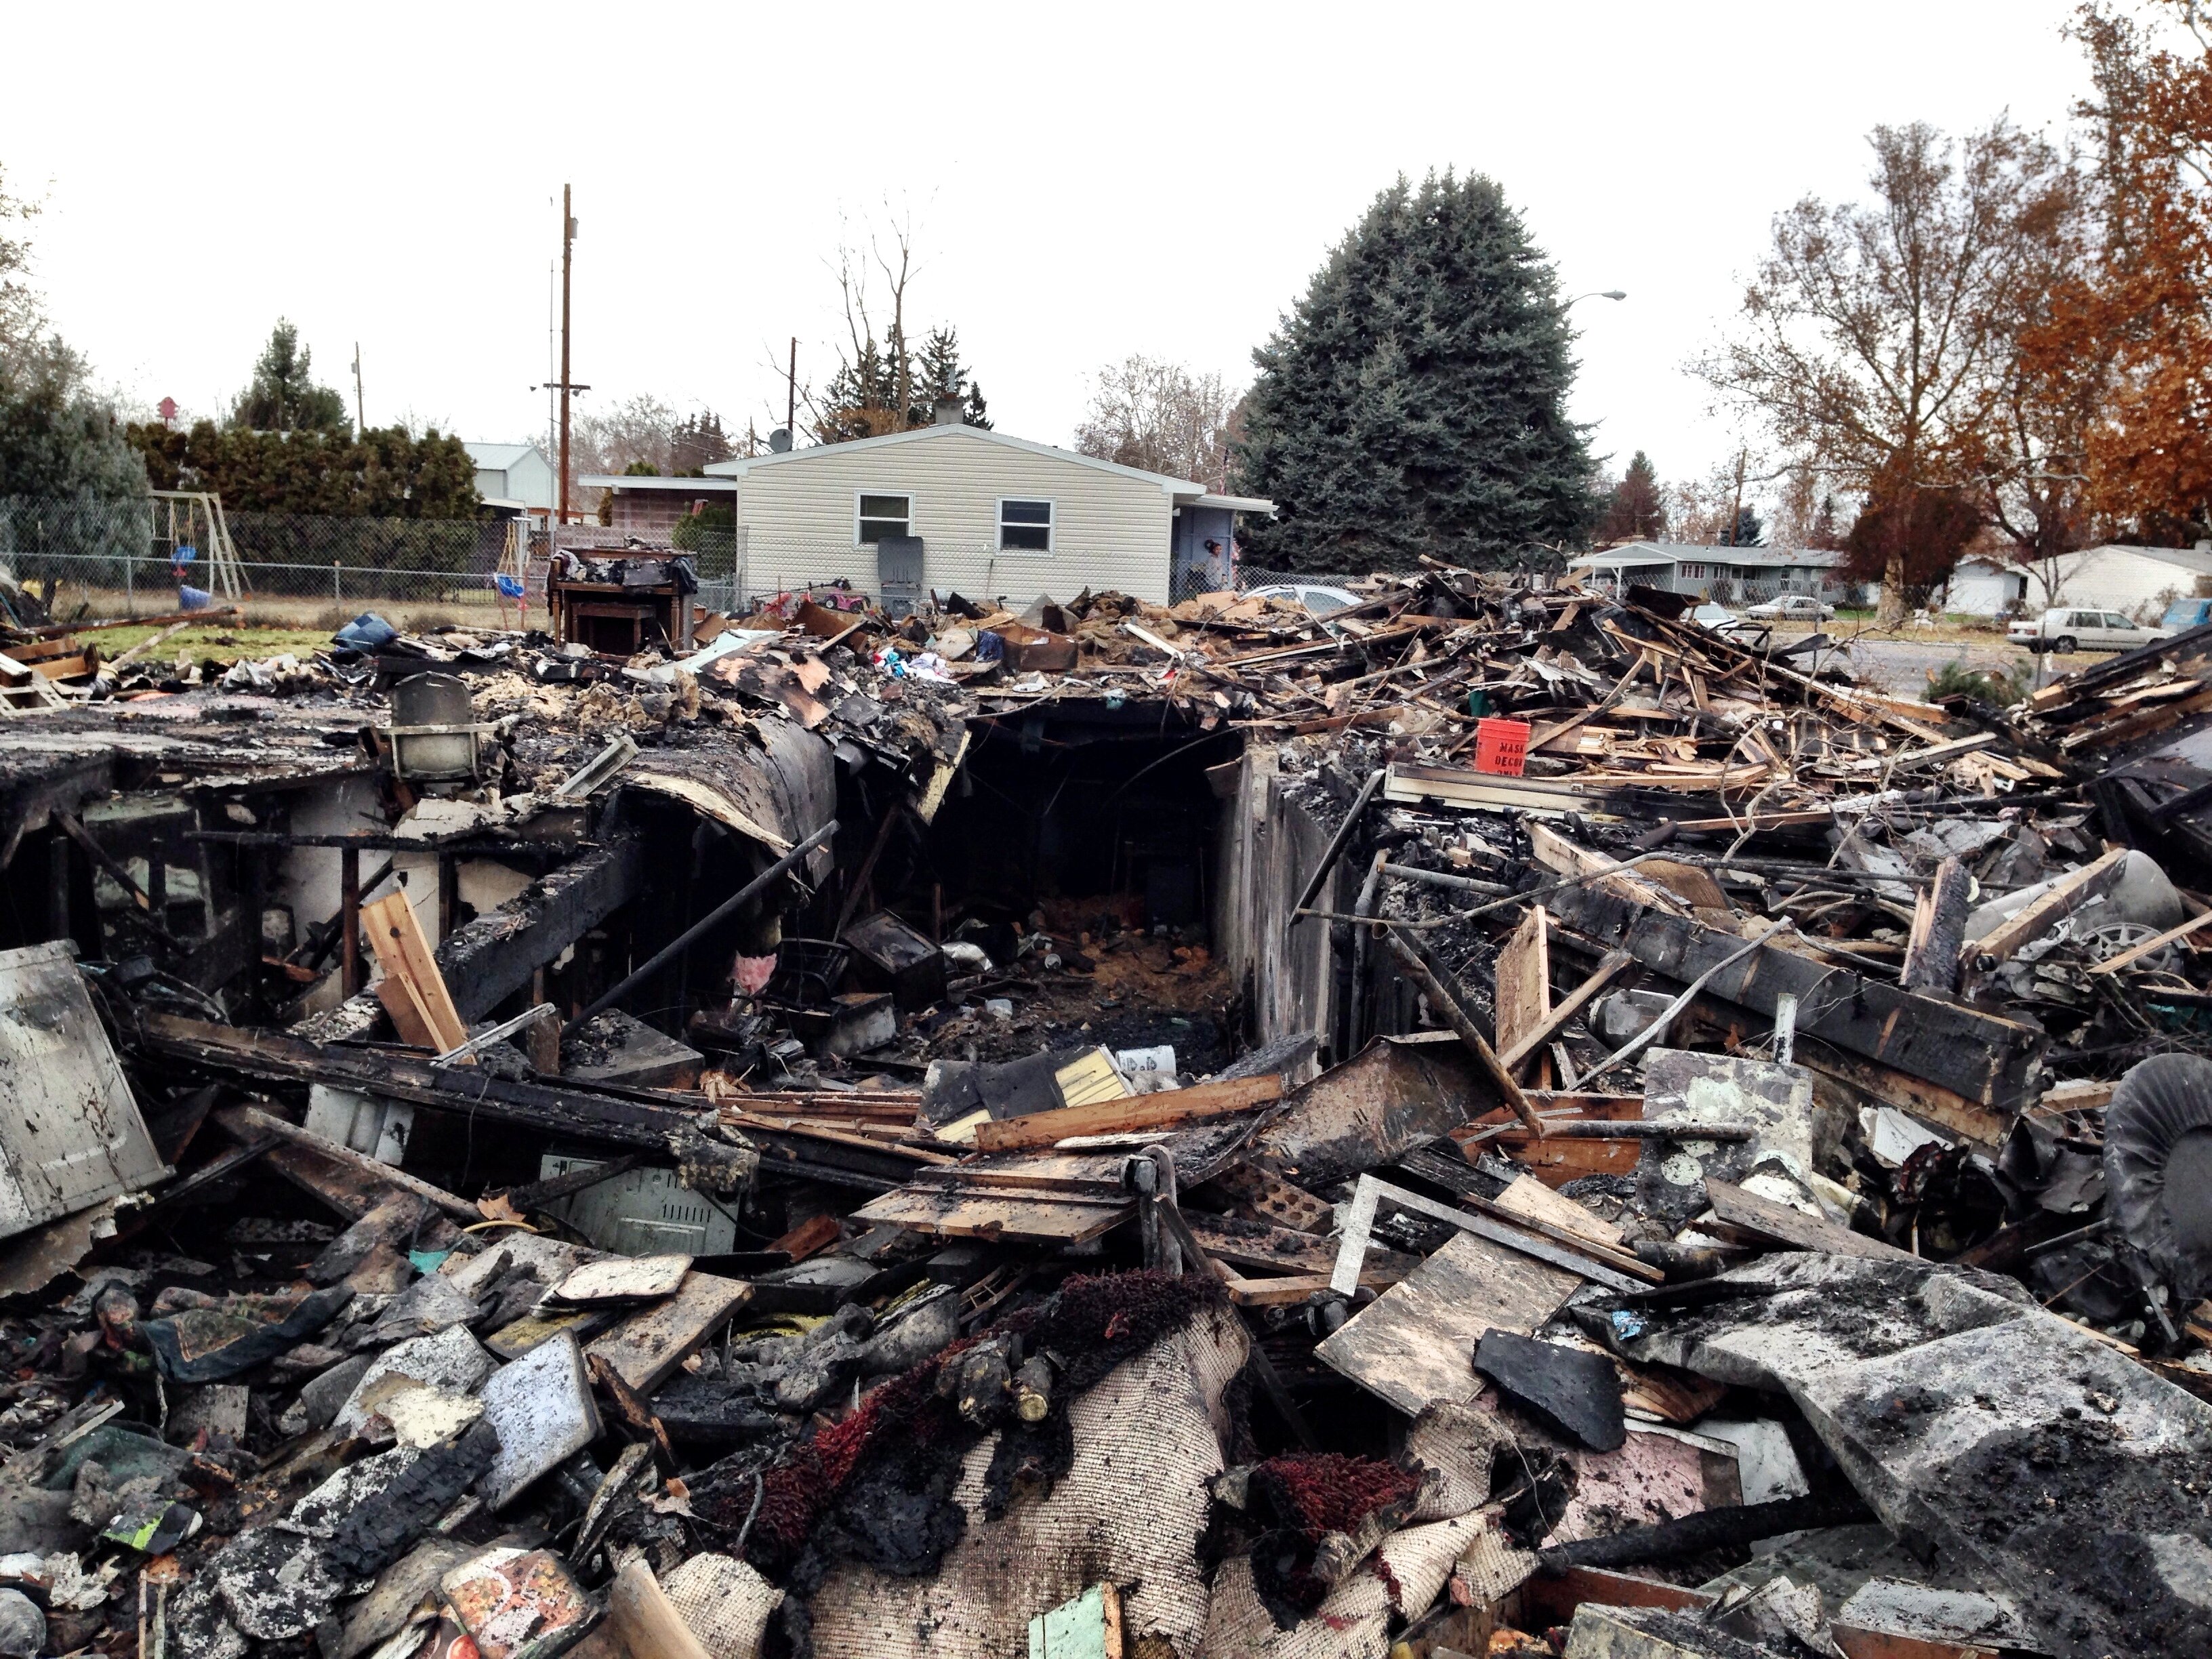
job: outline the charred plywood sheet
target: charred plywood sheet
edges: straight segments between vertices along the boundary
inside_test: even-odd
[[[0,1237],[8,1237],[149,1185],[171,1173],[156,1152],[67,945],[53,942],[0,953]]]
[[[1472,1401],[1483,1387],[1471,1364],[1474,1346],[1493,1328],[1528,1336],[1542,1325],[1584,1281],[1576,1275],[1471,1234],[1462,1233],[1448,1242],[1402,1282],[1390,1288],[1315,1349],[1317,1358],[1411,1417],[1434,1402]]]
[[[1310,1189],[1357,1176],[1443,1135],[1500,1103],[1491,1084],[1477,1076],[1474,1062],[1451,1032],[1382,1038],[1295,1091],[1269,1126],[1255,1137],[1254,1148],[1272,1168]]]

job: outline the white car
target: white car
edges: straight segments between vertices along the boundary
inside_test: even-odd
[[[1788,593],[1747,608],[1745,615],[1750,617],[1768,620],[1801,620],[1819,623],[1831,619],[1835,614],[1834,607],[1823,602],[1813,594]]]
[[[1246,596],[1302,605],[1316,617],[1322,617],[1359,603],[1358,597],[1342,587],[1322,584],[1269,584],[1252,589]]]
[[[1747,624],[1725,607],[1715,602],[1706,601],[1697,605],[1684,619],[1721,634],[1755,633],[1760,630]]]
[[[2069,607],[2047,610],[2038,617],[2018,619],[2008,628],[2007,641],[2032,651],[2069,654],[2081,651],[2128,651],[2171,637],[2172,629],[2142,625],[2117,611]]]

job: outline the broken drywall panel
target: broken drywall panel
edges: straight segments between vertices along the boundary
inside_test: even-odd
[[[0,1238],[145,1188],[171,1174],[156,1153],[128,1083],[88,994],[69,945],[58,941],[0,952]]]

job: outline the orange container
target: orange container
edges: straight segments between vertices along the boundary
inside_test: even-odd
[[[1475,769],[1478,772],[1515,776],[1523,775],[1527,744],[1532,729],[1527,721],[1485,717],[1479,721],[1475,749]]]

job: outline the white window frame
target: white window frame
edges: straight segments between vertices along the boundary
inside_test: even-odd
[[[896,497],[906,501],[905,535],[913,535],[915,503],[912,490],[898,489],[874,488],[856,489],[854,493],[853,520],[854,546],[857,549],[872,547],[876,544],[863,540],[861,533],[862,520],[861,502],[866,496]],[[889,520],[875,520],[879,523]]]
[[[997,552],[1019,556],[1048,557],[1055,554],[1058,518],[1057,498],[1025,495],[1018,497],[997,497],[994,511],[994,532],[998,539]],[[1048,507],[1048,517],[1045,526],[1047,544],[1043,549],[1011,548],[1004,545],[1004,535],[1006,526],[1004,510],[1009,501],[1030,504],[1042,503]],[[1034,529],[1034,526],[1022,526]]]

